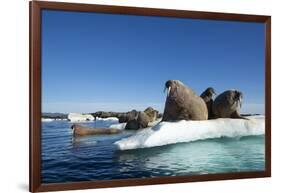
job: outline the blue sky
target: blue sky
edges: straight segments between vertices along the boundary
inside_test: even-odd
[[[206,88],[212,85],[218,94],[228,89],[238,89],[244,93],[244,101],[241,112],[250,113],[264,113],[264,35],[264,24],[257,23],[185,19],[158,17],[136,16],[88,13],[43,10],[42,16],[42,112],[94,112],[99,110],[126,111],[133,109],[142,110],[148,106],[152,106],[163,111],[166,96],[163,92],[165,82],[169,79],[175,79],[180,80],[190,87],[199,95]]]

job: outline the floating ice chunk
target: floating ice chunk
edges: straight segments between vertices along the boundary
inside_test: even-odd
[[[119,124],[114,124],[110,125],[109,129],[110,128],[114,128],[122,130],[124,130],[126,126],[126,123],[117,123]]]
[[[55,119],[47,118],[41,118],[41,121],[44,122],[51,122]]]
[[[251,120],[237,119],[220,119],[200,121],[184,121],[184,120],[176,122],[161,122],[155,126],[151,128],[144,129],[139,131],[135,134],[127,138],[122,139],[114,143],[116,144],[118,149],[123,150],[142,148],[146,148],[151,147],[184,142],[188,142],[213,138],[228,137],[237,137],[255,135],[261,135],[265,133],[265,124],[264,117],[258,117],[255,118],[247,117]]]
[[[111,125],[110,128],[114,128],[122,130],[126,129],[125,128],[127,123],[126,122],[124,123],[120,123]],[[148,127],[152,127],[158,124],[161,120],[162,119],[157,119],[157,120],[153,122],[149,122],[148,125]]]
[[[93,121],[95,120],[93,116],[91,114],[87,114],[73,113],[69,113],[68,115],[68,119],[72,122],[82,122],[89,121]]]
[[[107,121],[115,122],[119,122],[119,119],[115,117],[102,118],[98,117],[97,116],[96,120]]]
[[[97,125],[95,126],[106,127],[110,127],[112,125],[119,123],[119,122],[118,118],[114,117],[102,118],[97,117],[95,122],[93,122]],[[111,128],[113,128],[112,126]]]

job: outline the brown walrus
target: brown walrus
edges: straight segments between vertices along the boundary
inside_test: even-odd
[[[128,121],[125,127],[125,129],[130,130],[135,130],[145,128],[147,128],[150,121],[150,117],[144,112],[138,112],[137,117],[133,119]]]
[[[124,123],[134,119],[137,117],[138,113],[136,110],[133,110],[124,114],[120,115],[118,119],[119,119],[119,123]]]
[[[241,92],[237,90],[228,90],[218,95],[214,101],[212,109],[213,109],[213,112],[216,118],[235,118],[248,119],[243,117],[242,117],[239,112],[241,107],[242,107],[242,100],[243,96],[242,92]]]
[[[166,100],[164,112],[163,116],[162,121],[167,121],[188,120],[207,120],[208,118],[208,112],[207,107],[203,99],[196,94],[192,89],[184,85],[181,81],[177,80],[168,80],[165,85],[165,90],[167,89],[168,90]]]
[[[208,87],[200,96],[205,102],[207,106],[208,112],[208,119],[210,119],[214,118],[213,109],[212,111],[213,100],[213,96],[216,95],[215,91],[212,87]]]
[[[157,120],[157,119],[159,112],[151,107],[149,107],[145,109],[144,112],[148,117],[149,118],[149,122],[153,122]]]
[[[121,131],[121,130],[113,128],[93,128],[87,127],[77,124],[73,124],[71,127],[71,128],[73,131],[73,135],[76,136],[94,135],[103,134],[113,134],[120,133]]]

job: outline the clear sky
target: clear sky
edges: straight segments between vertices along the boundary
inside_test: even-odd
[[[228,89],[237,89],[243,92],[244,98],[241,112],[248,113],[264,113],[264,52],[265,48],[264,39],[265,34],[264,24],[256,23],[202,20],[160,17],[135,16],[89,13],[43,10],[42,15],[42,104],[43,112],[93,112],[101,110],[118,111],[128,111],[132,109],[142,110],[149,106],[156,108],[163,111],[166,96],[163,91],[166,80],[173,79],[180,80],[190,87],[199,95],[205,88],[212,86],[218,94]]]

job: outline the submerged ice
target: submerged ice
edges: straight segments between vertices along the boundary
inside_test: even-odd
[[[231,119],[227,118],[221,119],[198,121],[184,121],[184,120],[176,122],[161,122],[153,127],[141,130],[137,132],[133,135],[127,138],[122,139],[116,142],[117,148],[121,150],[125,150],[141,148],[145,148],[177,143],[216,138],[227,137],[238,137],[256,135],[260,135],[264,134],[265,130],[265,123],[264,116],[257,116],[255,117],[249,117],[248,116],[249,120],[239,119]]]

